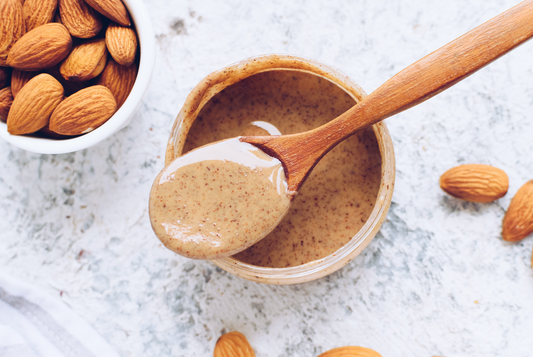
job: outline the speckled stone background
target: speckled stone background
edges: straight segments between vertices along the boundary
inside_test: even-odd
[[[153,179],[162,167],[165,144],[172,123],[190,90],[207,74],[246,57],[268,53],[288,53],[320,60],[347,73],[369,93],[409,64],[519,2],[512,0],[333,0],[329,1],[185,0],[154,0],[145,2],[153,22],[157,44],[157,61],[151,85],[130,126],[97,146],[74,154],[52,156],[28,153],[0,141],[0,269],[59,297],[93,326],[122,356],[211,356],[216,339],[225,331],[238,330],[247,336],[258,356],[313,356],[343,344],[371,347],[386,357],[466,356],[471,357],[503,356],[530,357],[533,353],[533,272],[530,266],[533,237],[512,245],[501,240],[501,220],[513,194],[533,175],[533,42],[528,43],[454,87],[418,107],[386,121],[396,146],[397,184],[387,222],[365,251],[342,270],[318,281],[296,286],[267,286],[235,278],[208,262],[187,260],[164,249],[152,233],[147,214],[147,197]],[[466,163],[492,164],[506,171],[510,178],[509,195],[491,204],[471,204],[449,197],[439,189],[438,178],[447,168]]]

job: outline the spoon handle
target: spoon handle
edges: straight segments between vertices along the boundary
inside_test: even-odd
[[[526,0],[474,29],[444,46],[401,71],[349,110],[334,120],[316,129],[299,134],[275,137],[269,140],[243,140],[258,146],[270,155],[280,159],[284,165],[291,190],[297,190],[319,159],[340,142],[362,128],[371,125],[423,102],[472,74],[531,38],[533,34],[533,0]]]

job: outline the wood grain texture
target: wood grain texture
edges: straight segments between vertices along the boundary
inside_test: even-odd
[[[278,158],[284,166],[290,190],[297,191],[315,165],[329,150],[361,128],[371,125],[419,104],[443,91],[487,65],[528,40],[533,36],[533,0],[526,0],[437,50],[401,71],[355,106],[331,122],[311,131],[294,135],[265,137],[242,137],[241,141],[253,144],[272,156]]]

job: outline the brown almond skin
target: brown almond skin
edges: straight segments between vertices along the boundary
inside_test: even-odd
[[[93,81],[77,82],[69,81],[64,78],[61,74],[59,70],[60,65],[58,65],[46,70],[46,73],[50,74],[62,84],[65,91],[65,96],[70,96],[80,90],[88,87],[95,84],[91,82]]]
[[[383,357],[379,353],[371,349],[362,347],[352,346],[347,346],[345,347],[341,347],[330,350],[323,353],[317,357]]]
[[[97,80],[97,84],[107,87],[113,94],[117,102],[118,108],[119,108],[123,105],[130,93],[134,85],[137,74],[137,64],[135,63],[128,67],[122,66],[111,58],[110,58],[102,74]]]
[[[59,0],[59,10],[61,18],[61,22],[66,26],[73,37],[82,38],[91,38],[97,35],[101,30],[103,26],[102,17],[99,13],[89,6],[87,4],[84,0]]]
[[[502,197],[507,193],[509,185],[508,177],[505,172],[497,168],[488,165],[470,164],[455,167],[445,172],[440,179],[440,187],[447,193],[454,197],[472,202],[483,203],[491,202]]]
[[[23,7],[23,16],[27,32],[39,26],[52,22],[58,5],[58,0],[25,0]]]
[[[8,67],[0,67],[0,89],[2,89],[9,86],[11,82],[12,69]]]
[[[529,234],[533,233],[533,180],[530,180],[519,189],[511,201],[510,205],[504,217],[502,227],[502,236],[505,241],[516,242],[526,238]]]
[[[124,26],[129,26],[131,23],[129,15],[127,10],[121,0],[85,0],[91,7],[106,17]]]
[[[14,45],[25,33],[25,25],[22,12],[22,3],[18,0],[0,0],[0,66],[7,67],[7,58],[10,50]]]
[[[48,124],[50,116],[59,104],[64,99],[64,90],[60,83],[54,78],[48,74],[43,73],[38,75],[29,81],[20,91],[13,101],[7,120],[8,132],[13,135],[28,134],[36,132]]]
[[[81,90],[67,98],[58,106],[51,116],[49,128],[54,132],[64,135],[79,135],[87,133],[97,128],[106,122],[116,111],[117,107],[116,102],[111,92],[104,86],[96,85]]]
[[[6,122],[8,117],[8,114],[10,110],[13,100],[13,98],[10,87],[6,87],[6,88],[0,90],[0,120]]]
[[[215,347],[213,355],[215,357],[256,357],[253,349],[246,338],[242,333],[235,331],[224,334],[217,341]]]
[[[121,26],[115,23],[111,23],[106,30],[105,41],[109,52],[115,61],[121,65],[126,66],[130,66],[135,61],[137,50],[137,37],[135,32],[132,28]]]
[[[61,75],[67,80],[77,82],[86,81],[96,77],[104,70],[107,58],[107,51],[104,39],[91,39],[74,47],[72,51],[66,59],[61,63],[60,70]]]
[[[49,68],[57,64],[67,57],[72,48],[72,39],[67,29],[64,25],[56,23],[50,23],[38,27],[30,31],[20,38],[10,50],[7,60],[7,64],[14,68],[27,71],[36,71]]]
[[[37,75],[41,73],[40,72],[30,71],[23,71],[15,69],[12,74],[11,83],[11,90],[14,98],[23,87],[28,82]]]

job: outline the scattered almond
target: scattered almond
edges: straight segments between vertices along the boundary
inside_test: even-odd
[[[116,111],[117,106],[114,98],[110,90],[103,86],[96,85],[81,90],[67,98],[59,105],[53,113],[50,119],[50,130],[63,135],[79,135],[87,133],[97,128],[107,121]]]
[[[533,232],[533,180],[530,180],[519,189],[511,201],[510,205],[504,217],[502,227],[502,236],[504,240],[515,242],[523,239]]]
[[[106,44],[104,39],[92,39],[73,48],[72,52],[70,54],[62,63],[60,67],[60,73],[66,80],[77,82],[86,81],[96,77],[104,70],[106,64],[107,54]]]
[[[67,27],[72,36],[80,38],[92,38],[100,32],[103,26],[101,15],[92,8],[83,0],[59,0],[59,10],[61,18],[61,22]]]
[[[13,100],[13,98],[10,87],[6,87],[6,88],[0,90],[0,120],[6,122]]]
[[[235,331],[224,334],[217,341],[215,347],[213,355],[215,357],[255,357],[255,354],[251,346],[244,335],[242,333]]]
[[[23,16],[27,32],[39,26],[52,22],[58,5],[58,0],[25,0],[23,7]]]
[[[471,165],[463,165],[450,169],[443,174],[440,179],[440,187],[447,193],[454,197],[468,201],[482,203],[491,202],[504,196],[507,192],[509,185],[508,177],[505,172],[497,168],[486,165],[469,164]]]
[[[137,72],[137,64],[135,63],[128,67],[122,66],[117,63],[111,58],[110,58],[103,73],[98,79],[97,84],[107,87],[113,94],[117,102],[118,109],[121,107],[129,95],[135,83]]]
[[[25,26],[22,13],[22,6],[20,0],[0,0],[0,66],[7,66],[7,59],[9,51],[18,40],[22,37],[25,32]]]
[[[134,30],[131,28],[118,25],[119,24],[112,23],[107,28],[105,36],[106,45],[110,54],[117,63],[124,66],[130,66],[135,61],[137,48],[137,37]]]
[[[38,27],[30,31],[20,38],[10,50],[7,60],[7,64],[12,67],[23,70],[30,71],[42,70],[53,66],[60,62],[69,54],[72,47],[72,39],[66,27],[63,25],[55,23],[50,23]]]
[[[8,133],[16,135],[33,133],[39,130],[48,124],[50,116],[54,110],[63,99],[64,89],[58,81],[48,74],[40,74],[29,81],[20,91],[13,101],[7,120]]]
[[[0,89],[2,89],[10,85],[12,69],[8,67],[0,67]]]
[[[381,357],[381,355],[375,351],[371,349],[362,347],[352,346],[348,346],[344,347],[341,347],[330,350],[323,353],[317,357]]]
[[[23,71],[15,69],[12,74],[11,83],[11,89],[13,96],[14,97],[15,97],[25,84],[31,80],[34,77],[39,74],[39,72],[31,71]]]
[[[131,24],[129,16],[127,10],[121,0],[85,0],[91,7],[106,17],[124,26],[128,26]]]

